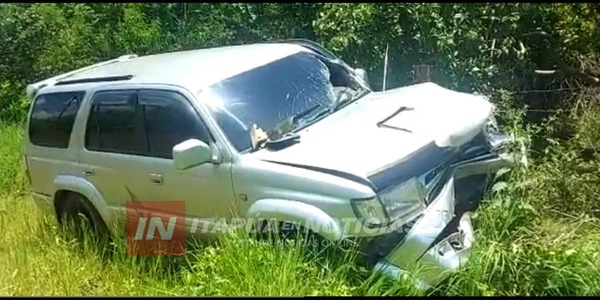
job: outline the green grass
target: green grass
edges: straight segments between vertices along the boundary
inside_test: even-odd
[[[183,258],[162,257],[146,258],[126,256],[122,240],[116,240],[116,254],[109,258],[100,258],[89,243],[82,247],[59,234],[54,218],[42,216],[26,192],[26,181],[23,175],[20,143],[22,130],[14,126],[0,125],[0,288],[0,295],[420,295],[408,281],[394,282],[357,268],[351,261],[353,252],[327,258],[308,254],[296,244],[283,245],[262,243],[234,234],[215,244],[189,248],[189,253]],[[580,203],[591,200],[596,195],[579,196],[576,208],[559,210],[550,202],[555,195],[547,187],[560,159],[540,161],[527,170],[519,169],[507,176],[474,217],[476,228],[476,246],[468,264],[430,293],[440,295],[600,295],[600,221],[582,210],[591,207]],[[586,188],[586,180],[575,181],[583,192],[596,190]],[[556,199],[565,204],[569,199]]]

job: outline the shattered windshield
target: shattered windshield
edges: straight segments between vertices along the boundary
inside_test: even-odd
[[[321,59],[311,52],[298,52],[294,54],[242,73],[222,81],[201,92],[200,99],[208,104],[211,113],[229,140],[238,151],[243,152],[255,148],[251,133],[258,129],[264,133],[270,133],[285,127],[287,132],[291,131],[299,126],[296,119],[311,121],[311,116],[318,114],[331,107],[338,99],[340,91],[346,93],[358,92],[361,87],[348,72],[345,68]]]

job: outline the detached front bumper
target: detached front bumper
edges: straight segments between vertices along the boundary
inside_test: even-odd
[[[420,288],[426,289],[438,283],[447,277],[449,273],[456,270],[465,263],[468,258],[474,239],[474,235],[469,214],[455,216],[454,179],[451,178],[437,197],[420,217],[410,226],[403,226],[404,233],[396,231],[375,239],[366,245],[367,255],[374,255],[378,257],[373,269],[393,278],[402,278],[410,273],[414,275]]]

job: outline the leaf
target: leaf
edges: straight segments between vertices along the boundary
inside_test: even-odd
[[[499,192],[508,188],[508,183],[504,182],[498,182],[492,186],[492,192],[497,193],[495,192]]]
[[[497,179],[501,177],[503,175],[509,172],[510,172],[510,170],[512,169],[504,167],[506,168],[502,168],[496,172],[495,177],[495,179]]]

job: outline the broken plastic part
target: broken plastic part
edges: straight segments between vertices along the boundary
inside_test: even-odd
[[[259,148],[267,139],[268,141],[268,136],[266,132],[255,123],[254,124],[253,123],[249,132],[251,139],[252,145],[252,149],[255,150]]]

